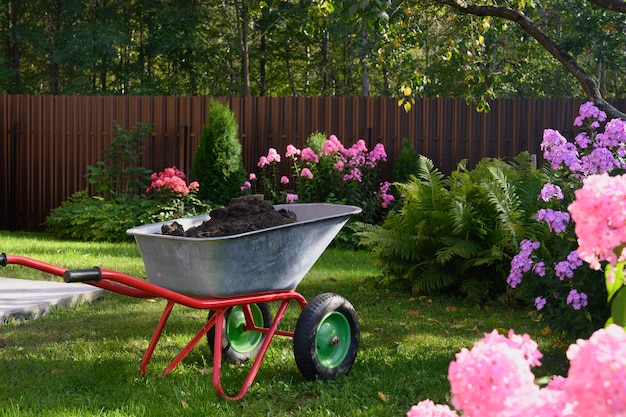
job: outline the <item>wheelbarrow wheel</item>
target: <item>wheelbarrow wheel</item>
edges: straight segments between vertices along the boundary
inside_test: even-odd
[[[225,314],[222,335],[222,358],[227,361],[233,363],[238,363],[243,362],[256,355],[260,349],[266,334],[262,332],[245,330],[246,320],[242,306],[235,306],[228,309]],[[267,328],[270,326],[272,319],[268,303],[250,304],[251,313],[256,326]],[[212,327],[207,333],[207,340],[212,353],[215,354],[215,327]],[[216,312],[210,311],[208,318],[210,319]]]
[[[293,341],[294,357],[299,370],[305,379],[310,380],[320,379],[331,380],[340,374],[347,374],[355,363],[360,337],[360,329],[358,323],[358,318],[354,308],[344,297],[333,293],[324,293],[315,297],[305,306],[296,324]]]

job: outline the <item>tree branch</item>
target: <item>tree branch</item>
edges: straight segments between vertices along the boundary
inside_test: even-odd
[[[589,2],[596,5],[608,10],[621,13],[626,13],[626,2],[619,0],[586,0]]]
[[[439,3],[447,5],[461,13],[479,16],[489,16],[501,18],[514,22],[533,38],[566,68],[568,72],[576,78],[587,96],[592,101],[611,118],[618,118],[626,120],[626,115],[614,107],[603,98],[595,79],[585,72],[571,55],[550,38],[522,12],[504,7],[492,6],[479,6],[471,4],[463,0],[435,0]],[[615,0],[588,0],[602,6],[610,4],[614,7],[626,7],[626,2]]]

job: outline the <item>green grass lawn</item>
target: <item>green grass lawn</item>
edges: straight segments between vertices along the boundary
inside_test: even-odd
[[[353,252],[330,248],[321,257],[297,289],[308,299],[325,292],[337,292],[350,300],[358,313],[361,329],[361,342],[357,359],[350,374],[331,381],[306,382],[299,374],[293,356],[291,339],[281,337],[274,338],[257,377],[247,395],[241,401],[229,402],[216,396],[211,383],[212,357],[207,343],[200,343],[171,374],[162,378],[158,375],[206,319],[207,312],[176,306],[144,377],[138,370],[142,358],[165,301],[136,299],[107,292],[102,300],[70,309],[55,309],[41,319],[0,326],[0,416],[358,416],[403,416],[413,404],[427,398],[442,403],[449,402],[448,366],[459,350],[472,344],[494,328],[529,334],[539,342],[545,363],[537,372],[538,376],[566,372],[565,348],[552,339],[541,336],[538,324],[524,311],[502,303],[479,306],[442,296],[417,296],[398,290],[380,289],[376,284],[377,271],[370,263],[366,252]],[[31,257],[68,268],[87,268],[95,265],[143,278],[145,274],[136,244],[100,244],[57,241],[45,235],[0,232],[0,252]],[[231,395],[238,391],[248,371],[247,365],[225,365],[222,371],[223,388]],[[58,279],[17,265],[0,269],[0,276],[40,279]],[[290,307],[280,328],[292,331],[300,310],[296,305]]]

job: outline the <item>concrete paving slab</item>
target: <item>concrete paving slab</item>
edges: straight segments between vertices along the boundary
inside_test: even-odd
[[[71,307],[81,303],[94,301],[102,296],[103,290],[86,284],[57,282],[51,281],[29,280],[0,277],[0,326],[12,317],[19,320],[36,318],[46,314],[52,306]]]

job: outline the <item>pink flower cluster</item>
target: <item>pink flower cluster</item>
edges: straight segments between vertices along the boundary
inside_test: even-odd
[[[153,173],[150,177],[152,181],[150,186],[146,190],[147,194],[153,190],[159,192],[172,193],[179,196],[183,196],[187,195],[192,191],[197,191],[199,188],[199,183],[195,181],[187,185],[186,180],[186,175],[174,166],[173,167],[165,168],[161,173]]]
[[[456,355],[456,360],[450,364],[448,376],[451,387],[451,404],[465,416],[474,417],[514,417],[531,416],[535,417],[582,416],[625,417],[626,410],[626,356],[622,354],[626,348],[626,331],[618,325],[610,325],[605,329],[597,330],[589,340],[579,340],[568,348],[567,357],[571,361],[567,378],[556,377],[544,388],[539,388],[535,383],[531,367],[539,365],[542,355],[537,348],[537,344],[527,335],[520,336],[510,331],[507,338],[494,331],[475,344],[471,350],[464,349]],[[435,404],[429,400],[423,400],[406,413],[408,417],[458,417],[457,412],[444,405]]]
[[[613,264],[626,259],[626,250],[622,247],[626,241],[626,175],[612,177],[606,174],[589,176],[583,180],[583,187],[575,191],[575,200],[568,208],[575,223],[575,232],[578,239],[578,253],[581,259],[590,264],[593,269],[600,269],[600,262],[605,261]],[[619,249],[619,256],[614,252]]]

